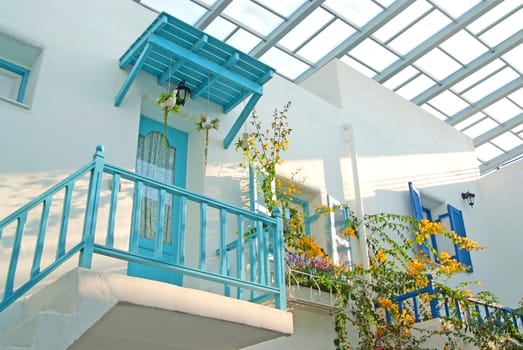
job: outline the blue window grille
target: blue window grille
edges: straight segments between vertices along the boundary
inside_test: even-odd
[[[15,79],[11,79],[16,86],[17,92],[14,94],[17,96],[3,96],[8,98],[13,99],[20,103],[24,103],[25,92],[29,76],[30,70],[13,63],[0,58],[0,75],[4,75],[9,79],[9,75],[15,75]]]

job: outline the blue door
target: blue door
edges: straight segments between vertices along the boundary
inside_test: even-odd
[[[144,176],[166,183],[182,187],[186,186],[187,149],[188,135],[178,130],[168,127],[166,140],[163,136],[163,124],[143,116],[140,120],[138,145],[137,149],[136,172]],[[165,195],[162,209],[159,205],[159,190],[145,186],[143,191],[139,225],[139,233],[138,254],[173,263],[181,263],[183,258],[183,247],[179,246],[183,239],[179,234],[179,213],[180,209],[179,198],[174,197],[170,194]],[[128,263],[128,275],[141,277],[181,285],[182,283],[182,275],[155,268],[133,263]],[[163,234],[163,249],[162,256],[154,257],[154,247],[157,234]],[[163,209],[163,222],[159,222],[159,213]]]

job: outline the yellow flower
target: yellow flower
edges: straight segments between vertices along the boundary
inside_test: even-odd
[[[384,308],[386,310],[390,310],[392,308],[393,304],[393,302],[389,299],[385,298],[381,298],[379,301],[380,304],[382,308]]]
[[[386,255],[381,251],[378,251],[375,256],[376,261],[379,263],[385,262],[387,259]]]
[[[347,227],[343,230],[342,235],[344,237],[350,239],[352,239],[356,234],[355,230],[351,227]]]
[[[409,263],[409,265],[407,269],[408,274],[412,276],[418,276],[424,270],[425,266],[422,261],[417,260],[413,260],[413,261]]]

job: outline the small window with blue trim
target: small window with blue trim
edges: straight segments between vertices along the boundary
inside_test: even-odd
[[[8,61],[0,58],[0,95],[9,99],[14,100],[20,103],[24,103],[25,93],[29,76],[30,70]]]
[[[30,106],[34,90],[36,79],[35,71],[38,65],[39,58],[42,52],[42,49],[12,36],[0,32],[0,100],[26,106]]]

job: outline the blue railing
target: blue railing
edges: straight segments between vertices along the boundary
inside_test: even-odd
[[[0,311],[6,308],[40,281],[79,252],[78,266],[91,269],[94,255],[101,255],[194,278],[223,286],[223,295],[254,301],[274,299],[277,308],[286,310],[286,297],[283,261],[283,228],[281,216],[273,218],[236,207],[105,163],[103,149],[98,145],[93,161],[7,217],[0,221],[0,247],[10,252],[9,264],[3,280],[4,292],[0,299]],[[139,248],[142,234],[140,230],[141,210],[146,193],[154,192],[157,205],[156,237],[150,254],[143,254]],[[174,245],[177,252],[170,260],[163,257],[164,219],[166,214],[163,206],[166,201],[171,201],[172,207],[176,209],[177,221],[172,226],[172,237],[178,237]],[[60,219],[58,237],[47,237],[49,222],[55,220],[58,215]],[[21,249],[28,250],[28,244],[23,240],[36,236],[32,257],[21,257]],[[260,233],[244,241],[246,226],[257,227]],[[70,220],[74,213],[76,220],[81,215],[83,219],[82,228],[75,232]],[[234,258],[227,254],[227,240],[233,236],[235,248]],[[199,238],[190,247],[185,238],[188,230]],[[62,204],[59,213],[49,214],[53,200]],[[75,191],[75,185],[89,179],[87,191]],[[119,204],[130,204],[125,201],[133,201],[130,213],[119,209]],[[209,261],[207,251],[218,251],[217,262]],[[41,209],[40,218],[27,226],[28,216],[32,217]],[[29,273],[23,275],[20,264],[30,264]],[[50,260],[49,247],[56,247]],[[106,231],[100,230],[100,226],[106,226]],[[231,293],[231,287],[236,287],[235,293]],[[42,264],[43,255],[48,263]],[[127,193],[121,190],[122,186],[127,188]],[[104,183],[111,184],[105,189]],[[217,237],[214,242],[210,236]],[[249,296],[242,292],[249,291]]]
[[[441,317],[453,317],[468,322],[476,322],[480,324],[494,319],[496,323],[501,324],[504,319],[510,319],[514,326],[519,332],[523,332],[523,314],[505,306],[490,304],[471,298],[461,301],[440,295],[435,287],[431,276],[429,275],[429,284],[425,287],[393,298],[393,302],[397,304],[400,314],[405,310],[411,314],[416,322],[420,322]],[[388,322],[392,322],[390,311],[386,311],[385,315]]]

